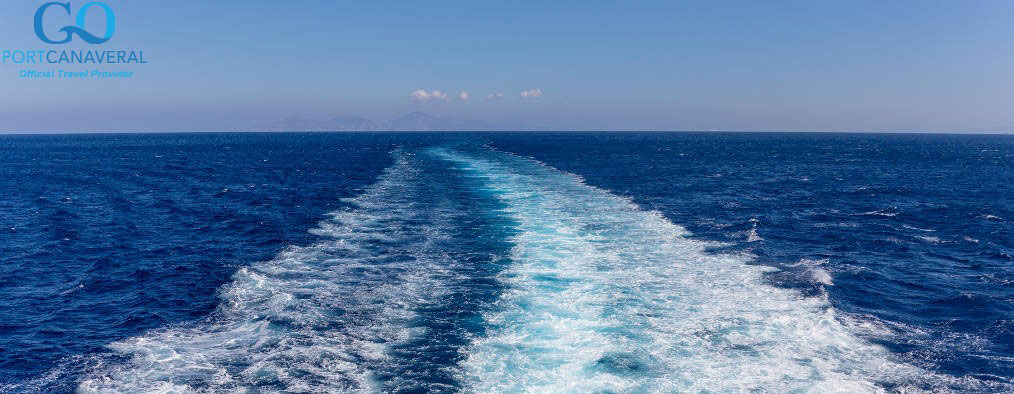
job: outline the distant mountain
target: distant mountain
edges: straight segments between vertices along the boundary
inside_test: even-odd
[[[508,130],[508,128],[481,121],[455,118],[439,117],[420,112],[414,112],[380,124],[361,117],[338,117],[323,121],[293,117],[268,124],[265,128],[270,131],[495,131]]]
[[[369,132],[377,129],[377,126],[372,122],[364,117],[346,116],[340,116],[328,121],[319,121],[304,119],[301,117],[287,117],[284,120],[270,124],[266,129],[273,132]]]
[[[502,130],[502,128],[492,124],[484,122],[466,119],[436,117],[431,115],[420,112],[414,112],[382,124],[382,129],[386,131],[485,131]]]
[[[328,126],[332,128],[332,130],[339,131],[368,131],[375,130],[377,127],[375,123],[367,119],[359,117],[336,117],[328,121]]]
[[[377,125],[364,117],[348,116],[339,116],[327,121],[319,121],[303,119],[300,117],[288,117],[284,120],[270,124],[266,129],[273,132],[367,132],[377,130]]]
[[[438,122],[437,118],[421,112],[414,112],[386,122],[382,126],[385,130],[396,131],[434,131],[435,126]]]

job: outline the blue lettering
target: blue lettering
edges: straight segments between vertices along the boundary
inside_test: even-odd
[[[43,5],[38,9],[35,15],[35,31],[38,37],[44,42],[50,44],[64,44],[72,41],[71,32],[65,29],[59,30],[66,33],[66,38],[60,41],[56,41],[49,39],[44,32],[43,25],[44,14],[49,7],[56,5],[62,7],[70,16],[70,3],[49,2]]]
[[[83,35],[82,38],[92,44],[103,43],[111,39],[115,31],[115,14],[109,6],[103,3],[97,2],[92,2],[84,5],[78,12],[76,19],[76,23],[77,27],[83,30],[85,29],[85,23],[88,9],[93,6],[100,6],[105,11],[106,21],[106,32],[102,39],[98,42],[93,42]]]

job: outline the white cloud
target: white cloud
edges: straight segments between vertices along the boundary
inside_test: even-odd
[[[487,95],[486,98],[487,101],[492,101],[501,100],[504,98],[504,94],[497,92],[499,93],[495,93]]]
[[[411,100],[416,101],[423,102],[433,100],[447,100],[448,98],[447,94],[437,90],[430,92],[424,90],[421,89],[414,91],[410,94]]]
[[[424,90],[419,90],[413,91],[411,94],[411,99],[414,101],[425,101],[430,99],[430,94]]]
[[[527,90],[522,92],[520,95],[523,98],[534,98],[541,97],[543,93],[541,89],[533,89],[531,90]]]
[[[458,95],[458,99],[462,101],[468,101],[470,98],[470,94],[467,92],[463,91]]]

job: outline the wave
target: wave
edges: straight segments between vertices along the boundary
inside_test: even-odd
[[[359,392],[418,391],[517,392],[821,392],[938,391],[970,387],[975,382],[939,376],[899,359],[883,347],[863,339],[881,336],[867,321],[837,313],[825,296],[813,297],[770,285],[764,277],[775,269],[753,264],[749,255],[711,253],[720,244],[692,239],[689,232],[657,213],[535,160],[491,149],[454,146],[428,148],[416,154],[400,151],[376,183],[311,231],[325,239],[312,246],[287,248],[274,259],[241,268],[220,292],[221,304],[210,318],[188,326],[166,328],[109,345],[126,361],[97,366],[79,386],[81,392],[209,392],[232,391]],[[814,281],[830,286],[833,278],[818,262],[800,261],[811,268]],[[498,218],[491,225],[504,231],[494,234],[469,221],[481,216]],[[502,238],[504,257],[487,246],[490,238]],[[445,320],[436,325],[422,324],[439,310]],[[496,202],[488,204],[461,203],[478,198]],[[425,168],[444,166],[429,174]]]
[[[80,392],[217,392],[255,388],[268,391],[384,391],[379,374],[399,367],[391,350],[424,334],[426,329],[414,323],[423,304],[442,297],[448,288],[437,283],[455,267],[439,244],[448,238],[448,219],[458,215],[458,210],[443,206],[417,207],[427,190],[408,154],[397,152],[396,163],[359,197],[347,202],[353,207],[333,213],[332,218],[311,231],[327,240],[308,247],[289,247],[274,259],[237,270],[231,283],[220,291],[221,304],[211,318],[191,327],[168,328],[111,344],[112,350],[128,358],[127,362],[108,366],[84,380],[79,387]]]
[[[880,210],[870,211],[862,213],[862,215],[869,216],[895,217],[900,213],[891,209],[884,209]]]
[[[772,268],[754,265],[744,256],[707,253],[711,243],[689,239],[689,233],[657,213],[643,210],[629,200],[585,184],[580,179],[533,160],[502,153],[467,153],[437,148],[430,153],[458,164],[460,169],[483,181],[488,190],[507,205],[505,212],[518,223],[512,266],[500,277],[509,289],[485,318],[495,329],[470,347],[459,378],[474,392],[635,392],[756,391],[875,392],[887,387],[916,389],[925,382],[926,372],[893,359],[885,348],[862,340],[838,315],[825,297],[807,298],[797,292],[768,285],[762,276]]]

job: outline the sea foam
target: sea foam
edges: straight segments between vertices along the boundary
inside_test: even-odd
[[[442,203],[418,204],[423,199],[446,201],[420,172],[419,159],[449,163],[456,169],[447,175],[467,178],[485,196],[500,202],[497,209],[481,214],[509,217],[510,262],[496,278],[503,290],[478,304],[485,335],[470,335],[453,364],[413,366],[447,371],[453,378],[434,389],[474,392],[844,392],[911,391],[941,387],[932,374],[894,358],[886,349],[862,339],[863,323],[838,314],[825,297],[805,297],[795,291],[768,285],[763,276],[773,268],[750,264],[749,256],[709,253],[716,244],[694,240],[687,231],[656,212],[643,210],[631,201],[586,184],[582,179],[532,160],[493,150],[434,148],[419,156],[396,152],[396,163],[372,186],[312,232],[326,239],[316,245],[288,248],[272,260],[238,269],[230,284],[221,289],[221,305],[211,317],[196,324],[162,329],[110,345],[126,361],[97,367],[78,388],[83,392],[219,392],[223,391],[374,392],[428,387],[406,374],[394,388],[380,378],[413,362],[397,352],[428,339],[425,325],[415,324],[435,300],[450,299],[452,287],[448,282],[464,262],[446,253],[455,230],[452,218],[480,214]],[[814,280],[830,285],[830,274]]]
[[[467,152],[433,148],[432,155],[454,162],[461,171],[484,182],[487,191],[503,201],[517,225],[513,254],[514,265],[499,277],[508,290],[484,317],[494,329],[489,336],[475,340],[461,369],[460,378],[474,392],[876,392],[888,387],[913,390],[923,371],[892,359],[887,349],[860,339],[838,316],[825,297],[804,297],[795,291],[769,286],[762,277],[770,268],[751,264],[744,256],[708,253],[711,244],[690,239],[687,231],[654,212],[642,210],[629,200],[587,185],[581,179],[532,160],[498,152]]]
[[[419,172],[403,154],[395,153],[397,162],[358,198],[348,201],[353,207],[338,212],[312,232],[326,239],[313,246],[288,248],[271,261],[255,263],[236,272],[231,283],[220,290],[221,304],[212,316],[196,325],[158,330],[142,336],[113,343],[110,347],[128,361],[100,368],[79,385],[80,392],[215,392],[244,390],[310,392],[384,391],[376,378],[377,372],[397,369],[389,349],[423,334],[424,329],[411,324],[420,305],[441,297],[445,287],[437,285],[436,278],[455,266],[455,261],[447,261],[435,245],[446,238],[444,218],[459,214],[454,210],[437,206],[419,210],[415,203],[424,192],[425,183],[417,179]]]

